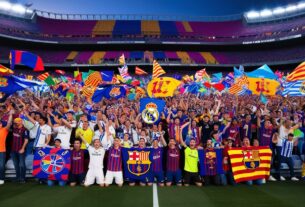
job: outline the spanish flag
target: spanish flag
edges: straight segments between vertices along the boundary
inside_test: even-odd
[[[152,79],[157,78],[162,75],[166,73],[156,60],[154,60],[153,63],[153,68]]]
[[[271,162],[272,152],[269,147],[248,147],[246,148],[233,148],[228,151],[229,156],[232,167],[233,176],[236,183],[248,181],[253,180],[268,178],[270,174],[270,168]]]

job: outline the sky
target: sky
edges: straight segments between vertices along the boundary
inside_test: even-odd
[[[27,3],[33,3],[32,9],[35,9],[59,13],[82,14],[140,14],[167,15],[190,16],[196,17],[197,16],[220,16],[238,14],[253,10],[259,10],[267,8],[272,8],[280,6],[284,6],[293,3],[299,2],[301,0],[9,0],[12,2],[16,2],[24,4]]]

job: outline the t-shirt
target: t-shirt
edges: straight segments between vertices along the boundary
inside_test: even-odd
[[[103,167],[103,163],[105,152],[104,148],[101,147],[101,148],[96,149],[88,144],[86,144],[86,146],[88,150],[90,156],[89,169],[102,169]]]
[[[85,142],[90,143],[92,142],[93,135],[94,137],[94,132],[89,128],[88,127],[85,131],[83,128],[78,128],[76,131],[76,138],[79,138],[81,134],[82,136],[83,134],[83,138],[87,141]],[[82,142],[81,149],[86,149],[86,145],[87,144],[83,143]]]
[[[46,125],[40,126],[38,127],[37,132],[38,134],[40,130],[40,132],[37,143],[36,143],[35,147],[44,147],[48,136],[49,135],[51,134],[51,128],[50,126],[45,124]]]
[[[72,127],[71,129],[65,126],[58,126],[53,128],[54,132],[58,133],[57,134],[56,139],[60,139],[61,141],[61,148],[65,149],[69,149],[70,147],[70,139],[72,131]]]
[[[198,166],[199,158],[197,149],[192,149],[188,147],[185,150],[185,161],[184,170],[188,172],[195,173],[199,172],[198,171]]]
[[[7,128],[4,127],[0,129],[0,152],[6,152],[6,140],[8,133],[8,132]]]
[[[282,142],[283,140],[288,138],[288,136],[289,130],[288,130],[282,125],[281,124],[279,131],[279,138],[277,143],[276,146],[280,146],[280,147],[282,146]]]

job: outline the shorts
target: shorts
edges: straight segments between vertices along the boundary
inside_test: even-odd
[[[151,179],[152,178],[146,177],[142,179],[131,179],[130,177],[129,182],[130,183],[136,183],[138,181],[141,183],[148,183]]]
[[[175,182],[177,184],[181,184],[182,180],[182,175],[181,170],[176,170],[178,171],[167,171],[166,174],[167,182]]]
[[[101,169],[95,169],[89,168],[89,169],[86,176],[85,180],[84,185],[88,186],[94,184],[95,180],[97,184],[102,184],[106,183],[104,181],[104,175],[102,167]]]
[[[108,184],[109,185],[113,183],[113,179],[114,179],[116,184],[120,185],[123,184],[123,175],[122,171],[109,171],[109,169],[106,173],[105,180],[105,184]]]
[[[184,182],[186,184],[190,184],[193,180],[193,182],[197,183],[201,182],[201,179],[198,173],[199,172],[195,173],[185,171]]]
[[[70,183],[77,183],[82,184],[85,178],[86,173],[85,175],[85,173],[78,174],[74,174],[70,173],[69,178]]]
[[[154,182],[154,178],[158,179],[157,180],[157,183],[163,183],[164,181],[164,175],[163,171],[159,172],[152,172],[152,175],[149,179],[150,184],[151,183]]]

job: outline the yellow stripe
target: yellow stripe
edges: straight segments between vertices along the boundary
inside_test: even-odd
[[[236,158],[230,159],[231,163],[233,164],[243,162],[243,157],[241,158]],[[261,161],[267,161],[265,160],[270,161],[271,161],[271,156],[260,156]]]
[[[66,60],[70,60],[73,61],[78,54],[78,52],[76,51],[71,51],[69,55],[67,56]]]
[[[106,52],[101,51],[97,51],[96,53],[95,51],[89,59],[89,63],[92,64],[99,64],[101,63],[101,59],[105,56]]]
[[[189,53],[185,52],[178,51],[177,54],[180,59],[181,59],[182,63],[191,63],[191,59],[188,54]]]
[[[113,29],[115,25],[115,20],[100,20],[99,22],[98,20],[95,26],[92,31],[92,34],[95,35],[111,35],[113,31]]]
[[[234,176],[234,179],[246,178],[247,177],[259,176],[270,175],[270,171],[261,171],[259,172],[245,173],[237,175]]]
[[[242,155],[243,153],[242,154],[243,150],[230,150],[228,151],[229,155]]]
[[[184,21],[183,20],[182,24],[186,32],[193,32],[192,28],[189,23],[190,22]]]
[[[205,59],[207,64],[218,64],[218,63],[213,55],[209,52],[202,52],[199,54],[201,54],[204,59]]]
[[[160,29],[159,22],[157,21],[150,21],[145,20],[141,21],[141,30],[143,34],[154,35],[160,35]]]
[[[248,169],[244,166],[240,166],[236,167],[232,167],[232,170],[233,172],[241,170],[245,170]],[[263,163],[265,164],[260,164],[259,167],[265,167],[270,168],[270,164]]]

